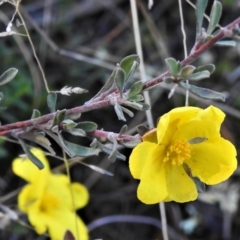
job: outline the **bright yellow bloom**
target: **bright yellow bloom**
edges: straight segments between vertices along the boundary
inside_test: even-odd
[[[220,136],[220,126],[224,119],[225,115],[222,111],[215,107],[211,106],[206,109],[202,109],[194,107],[182,107],[174,109],[161,117],[158,123],[157,128],[152,130],[142,137],[143,142],[136,146],[131,154],[129,164],[131,173],[133,177],[140,180],[137,192],[138,199],[147,204],[152,204],[164,201],[186,202],[196,200],[198,193],[195,184],[191,177],[197,177],[203,182],[210,185],[217,184],[229,178],[237,167],[236,152],[235,148],[231,143]]]
[[[76,239],[81,240],[88,240],[88,231],[82,220],[76,215],[75,210],[84,207],[87,203],[89,199],[89,193],[85,186],[78,183],[70,183],[68,177],[62,174],[56,175],[51,173],[47,159],[42,151],[34,148],[30,151],[45,165],[44,169],[40,170],[27,158],[24,159],[20,158],[16,158],[13,162],[12,168],[14,173],[29,182],[20,193],[18,197],[18,205],[20,210],[28,214],[28,218],[38,234],[42,234],[48,231],[52,240],[63,240],[64,235],[67,230],[72,232]]]

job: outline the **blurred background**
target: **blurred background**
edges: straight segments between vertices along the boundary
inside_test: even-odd
[[[83,104],[98,92],[110,75],[113,69],[125,56],[136,53],[133,31],[130,4],[129,0],[43,0],[23,0],[20,9],[25,21],[51,90],[59,90],[65,86],[80,87],[89,90],[85,95],[58,96],[57,109],[71,108]],[[87,186],[91,196],[89,204],[78,212],[81,217],[90,228],[91,239],[118,240],[162,240],[159,205],[144,205],[136,197],[137,181],[132,178],[128,168],[128,160],[124,161],[118,160],[114,163],[110,163],[105,154],[101,153],[98,157],[85,158],[85,163],[93,164],[113,173],[114,177],[103,175],[81,165],[76,165],[71,168],[72,181],[79,181]],[[166,204],[166,211],[168,222],[170,239],[201,240],[199,239],[217,240],[240,239],[240,220],[239,197],[240,178],[238,169],[228,182],[212,187],[207,187],[206,193],[200,195],[198,201],[182,204],[171,202]],[[20,71],[11,83],[0,87],[5,96],[4,103],[5,109],[1,110],[0,118],[1,124],[6,124],[29,119],[34,108],[45,114],[49,113],[46,102],[46,93],[41,74],[32,53],[30,45],[26,37],[14,35],[0,38],[0,74],[12,66]],[[165,58],[172,57],[181,61],[184,56],[178,4],[176,0],[155,0],[152,9],[148,11],[148,0],[137,1],[147,81],[166,71]],[[240,146],[240,81],[240,43],[234,48],[213,47],[192,64],[198,66],[209,63],[216,64],[216,70],[209,79],[198,82],[200,86],[227,93],[227,102],[210,102],[190,95],[190,105],[204,108],[212,104],[222,109],[227,116],[222,128],[222,135],[234,143],[238,151]],[[24,185],[24,181],[14,175],[11,169],[11,162],[19,154],[23,152],[19,145],[0,139],[0,156],[1,160],[0,177],[0,202],[17,211],[17,196],[13,191]],[[185,91],[178,87],[171,99],[167,98],[172,85],[161,84],[150,92],[154,122],[163,114],[175,107],[183,106],[185,101]],[[82,114],[81,121],[92,121],[98,123],[98,128],[117,133],[125,123],[118,120],[112,106]],[[3,227],[0,220],[0,239],[18,240],[48,239],[44,236],[38,236],[31,230],[13,221],[7,227]],[[188,49],[189,53],[195,41],[195,11],[187,2],[183,0],[183,10]],[[222,0],[223,13],[220,23],[223,27],[240,16],[240,1]],[[0,6],[0,31],[4,33],[15,9],[6,3]],[[136,111],[134,118],[128,118],[126,123],[130,130],[142,123],[146,123],[145,113]],[[74,142],[89,146],[91,141],[87,139],[73,138]],[[19,32],[24,34],[24,28],[17,24],[17,16],[12,25]],[[54,168],[63,163],[51,158],[51,166]],[[132,149],[122,149],[121,152],[128,157]],[[61,150],[53,143],[54,148],[60,156]],[[206,13],[210,12],[212,1],[210,0]],[[21,214],[21,219],[27,223],[27,217]],[[138,72],[133,78],[140,81]]]

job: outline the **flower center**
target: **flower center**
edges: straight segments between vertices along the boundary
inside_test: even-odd
[[[46,194],[45,194],[42,200],[41,205],[40,207],[42,211],[46,212],[46,211],[56,207],[59,205],[59,200],[54,196],[48,193]]]
[[[179,165],[183,164],[183,162],[191,157],[191,151],[190,146],[188,142],[184,140],[177,140],[179,141],[175,141],[168,146],[166,150],[166,154],[164,160],[163,158],[163,162],[171,161],[171,164],[175,165]]]

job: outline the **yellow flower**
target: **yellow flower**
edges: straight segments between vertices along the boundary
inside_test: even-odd
[[[182,107],[174,109],[161,117],[158,123],[157,128],[152,130],[142,137],[143,142],[135,147],[130,157],[129,164],[130,170],[133,177],[140,180],[137,192],[138,199],[147,204],[152,204],[164,201],[186,202],[196,200],[198,193],[195,184],[191,177],[197,177],[203,182],[210,185],[217,184],[229,178],[237,167],[236,152],[235,147],[228,141],[222,138],[219,133],[221,124],[224,120],[225,114],[216,107],[211,106],[206,109],[202,109],[194,107]]]
[[[87,203],[89,199],[89,193],[85,186],[78,183],[70,183],[68,177],[62,174],[56,175],[51,173],[47,159],[42,151],[34,148],[30,151],[45,165],[44,169],[40,170],[28,159],[16,158],[13,162],[12,168],[14,173],[29,182],[20,193],[18,197],[18,205],[20,210],[28,214],[28,218],[38,234],[42,234],[48,231],[52,240],[63,240],[64,235],[67,230],[72,232],[76,239],[81,240],[88,240],[88,231],[82,220],[76,215],[75,210],[84,207]]]

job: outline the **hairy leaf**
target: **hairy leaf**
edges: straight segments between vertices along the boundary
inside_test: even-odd
[[[16,75],[18,71],[16,68],[11,68],[7,70],[0,76],[0,86],[5,84],[11,81]]]

